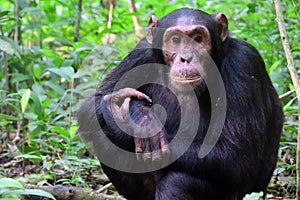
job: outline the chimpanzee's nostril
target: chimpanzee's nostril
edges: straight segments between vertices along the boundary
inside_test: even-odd
[[[181,56],[181,62],[185,63],[184,62],[190,63],[192,59],[192,56],[186,55],[188,56]]]

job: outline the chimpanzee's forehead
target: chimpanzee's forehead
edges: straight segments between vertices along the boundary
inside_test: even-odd
[[[176,25],[188,26],[189,25],[198,25],[203,24],[203,18],[201,21],[201,18],[197,17],[198,18],[191,16],[193,17],[184,16],[179,17],[176,21]]]
[[[212,16],[205,12],[198,10],[191,9],[187,8],[181,8],[183,9],[176,10],[159,20],[159,24],[158,27],[163,28],[168,28],[174,26],[180,26],[199,25],[210,26],[214,26],[215,21],[214,21]]]

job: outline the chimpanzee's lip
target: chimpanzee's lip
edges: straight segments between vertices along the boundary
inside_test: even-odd
[[[193,83],[198,82],[202,80],[202,76],[198,75],[197,76],[187,77],[175,77],[171,78],[173,79],[173,81],[181,83]]]

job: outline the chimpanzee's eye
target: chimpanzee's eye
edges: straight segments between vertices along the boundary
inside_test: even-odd
[[[201,43],[203,39],[204,38],[200,35],[197,35],[194,39],[197,43]]]
[[[182,43],[181,42],[181,38],[178,36],[173,36],[171,39],[173,43],[178,44]]]

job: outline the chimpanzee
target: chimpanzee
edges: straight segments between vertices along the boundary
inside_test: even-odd
[[[107,75],[99,89],[83,103],[78,113],[79,132],[86,142],[91,144],[101,163],[102,168],[119,192],[128,199],[147,200],[154,199],[158,200],[241,199],[248,193],[259,191],[265,191],[276,164],[280,136],[283,120],[282,108],[278,97],[266,72],[264,62],[256,49],[247,43],[229,36],[227,17],[223,13],[210,15],[203,11],[187,8],[174,11],[159,20],[153,15],[150,20],[147,35],[121,63]]]

